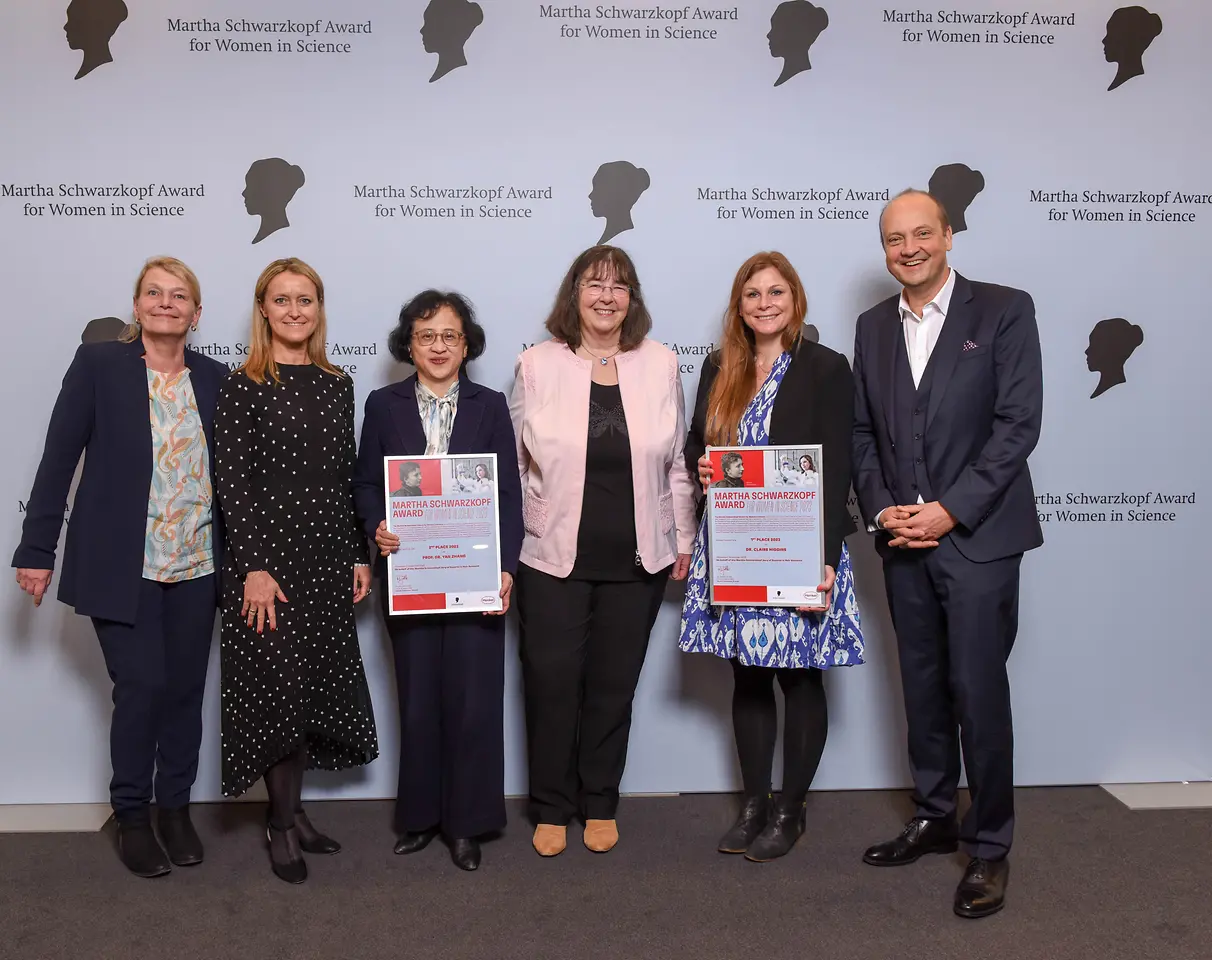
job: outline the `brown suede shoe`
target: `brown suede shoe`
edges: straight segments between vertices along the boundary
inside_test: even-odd
[[[552,824],[537,824],[532,841],[534,848],[542,857],[553,857],[563,852],[566,846],[566,827]]]
[[[594,853],[604,853],[610,851],[620,839],[615,819],[605,820],[586,819],[583,841],[586,847]]]

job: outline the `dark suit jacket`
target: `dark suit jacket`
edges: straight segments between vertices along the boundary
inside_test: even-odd
[[[135,622],[143,567],[148,504],[153,467],[153,458],[147,382],[142,340],[126,343],[115,341],[80,345],[66,374],[49,423],[43,453],[28,504],[20,542],[12,566],[52,570],[70,486],[82,452],[86,455],[68,527],[57,597],[81,614],[130,624]],[[215,451],[213,424],[219,385],[229,371],[223,364],[188,349],[185,358],[206,437],[212,485]],[[224,537],[218,501],[215,497],[213,538],[216,570],[221,566]]]
[[[823,448],[824,543],[826,564],[836,568],[840,560],[843,539],[856,529],[847,504],[851,483],[849,455],[853,416],[853,382],[850,367],[845,357],[815,342],[801,339],[780,385],[771,414],[768,443],[773,445],[820,444]],[[697,462],[705,451],[707,404],[711,386],[719,372],[719,351],[708,356],[701,371],[695,407],[685,447],[686,466],[698,485]]]
[[[473,382],[460,372],[459,398],[448,449],[449,454],[497,453],[501,561],[503,571],[515,575],[523,536],[520,478],[516,469],[517,447],[505,395]],[[427,445],[416,396],[416,375],[374,391],[367,398],[353,486],[357,514],[371,540],[379,523],[385,519],[383,457],[423,455]],[[385,573],[385,560],[379,557],[379,575]]]
[[[928,364],[935,366],[926,415],[925,466],[938,501],[959,521],[949,537],[968,560],[986,562],[1019,554],[1043,543],[1027,461],[1040,435],[1043,401],[1042,362],[1033,300],[1023,290],[969,281],[957,274],[948,314]],[[896,351],[906,351],[897,294],[867,311],[858,319],[854,357],[856,389],[854,443],[854,480],[861,510],[868,523],[884,508],[897,504],[892,428]],[[885,550],[888,534],[880,534],[876,545]]]

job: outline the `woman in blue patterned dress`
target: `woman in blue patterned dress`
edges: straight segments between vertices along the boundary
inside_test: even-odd
[[[801,336],[807,300],[798,274],[783,255],[769,251],[751,256],[736,273],[719,348],[704,364],[685,452],[687,467],[706,489],[713,477],[704,447],[822,444],[821,485],[824,497],[825,601],[820,608],[800,608],[712,606],[709,601],[707,528],[702,517],[695,541],[681,623],[680,646],[683,651],[710,653],[731,661],[734,675],[733,724],[744,789],[742,812],[718,845],[722,853],[744,853],[749,860],[767,861],[788,853],[805,829],[805,799],[823,752],[827,734],[827,708],[822,672],[831,667],[863,663],[864,650],[850,561],[843,539],[856,528],[848,510],[853,396],[852,375],[846,357]],[[785,699],[783,790],[776,802],[770,790],[777,721],[774,683],[777,678]]]

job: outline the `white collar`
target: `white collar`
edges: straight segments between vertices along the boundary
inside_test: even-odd
[[[949,304],[955,287],[956,273],[954,269],[949,267],[948,277],[934,298],[922,307],[922,318],[924,319],[927,307],[933,305],[940,314],[945,318],[949,310]],[[917,319],[909,306],[905,292],[902,290],[898,306],[900,317],[904,320],[906,316]]]

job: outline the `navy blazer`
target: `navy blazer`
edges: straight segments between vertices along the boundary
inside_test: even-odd
[[[822,448],[822,493],[824,500],[824,535],[825,563],[837,569],[844,539],[856,529],[848,504],[851,481],[850,445],[852,432],[854,387],[850,367],[844,356],[820,344],[801,337],[793,351],[792,359],[780,384],[770,417],[768,444],[773,445],[820,444]],[[685,447],[686,467],[699,487],[697,462],[704,453],[708,401],[711,387],[719,371],[719,351],[714,351],[703,363],[694,410]]]
[[[938,501],[956,518],[958,524],[949,536],[962,555],[975,562],[988,562],[1022,553],[1043,543],[1027,461],[1040,436],[1043,401],[1042,361],[1034,304],[1027,292],[1007,287],[970,281],[957,274],[949,309],[929,363],[933,370],[925,423],[925,467]],[[892,428],[898,413],[894,408],[896,362],[905,348],[898,293],[862,314],[857,323],[854,359],[856,390],[853,460],[854,482],[862,514],[869,524],[882,509],[897,504]],[[889,535],[880,533],[876,546],[884,552]]]
[[[14,568],[53,569],[70,486],[82,453],[86,456],[70,516],[57,597],[83,615],[130,624],[135,623],[143,568],[149,495],[154,464],[146,372],[141,338],[129,343],[114,341],[80,345],[66,374],[49,422],[44,449],[27,507],[20,543],[12,560]],[[212,489],[215,451],[213,425],[219,386],[229,370],[222,364],[187,348],[185,358],[206,437]],[[223,530],[218,502],[215,497],[213,539],[217,571],[222,563]]]
[[[507,400],[502,393],[473,382],[460,371],[459,397],[448,449],[449,454],[496,453],[498,482],[501,562],[503,571],[515,575],[523,537],[521,484],[517,468],[517,448]],[[383,457],[423,455],[427,446],[416,395],[416,374],[402,381],[376,390],[367,397],[353,485],[356,512],[371,540],[386,514]],[[385,558],[379,557],[380,575],[385,571]]]

